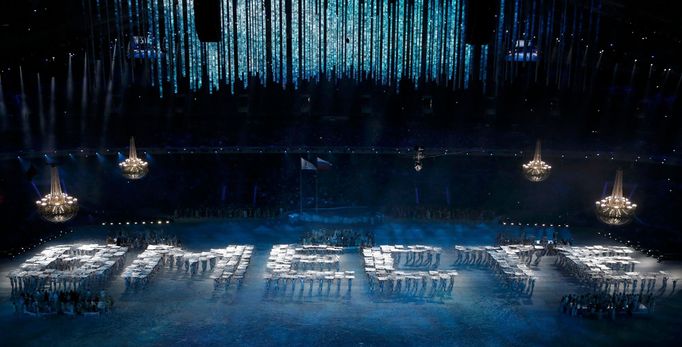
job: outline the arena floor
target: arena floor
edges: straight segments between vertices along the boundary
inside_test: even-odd
[[[386,298],[370,293],[363,271],[362,257],[357,249],[347,250],[342,257],[341,270],[355,270],[356,278],[350,291],[344,286],[310,294],[306,291],[266,292],[263,276],[270,246],[280,243],[296,243],[305,227],[278,220],[209,221],[171,223],[166,230],[179,236],[185,249],[196,251],[234,244],[253,244],[256,248],[243,285],[225,290],[214,290],[212,280],[206,275],[190,276],[164,269],[146,288],[134,292],[126,291],[123,280],[116,276],[107,287],[115,301],[113,311],[98,317],[66,316],[36,317],[15,314],[10,299],[10,285],[6,273],[20,264],[22,260],[40,250],[44,245],[0,266],[0,321],[3,345],[67,346],[220,345],[415,345],[482,346],[507,345],[540,346],[549,344],[594,346],[646,344],[651,346],[677,344],[680,333],[682,298],[677,290],[672,296],[669,290],[658,300],[655,315],[615,321],[584,319],[561,314],[558,303],[564,294],[580,292],[579,284],[554,266],[554,257],[545,257],[536,269],[539,278],[532,296],[520,295],[504,287],[486,267],[454,265],[453,245],[493,245],[500,224],[458,224],[388,221],[374,227],[376,244],[421,244],[441,246],[445,249],[439,269],[455,269],[460,273],[451,297],[410,297]],[[101,226],[85,227],[45,245],[65,243],[105,242],[106,232]],[[638,253],[640,271],[666,270],[675,277],[682,277],[682,264],[673,262],[657,262]],[[577,245],[610,244],[615,242],[586,230],[571,230]],[[134,259],[134,253],[128,255],[128,263]]]

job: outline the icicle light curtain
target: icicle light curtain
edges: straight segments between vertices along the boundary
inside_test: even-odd
[[[540,64],[547,75],[561,66],[568,56],[586,50],[585,42],[595,42],[598,38],[600,0],[499,0],[495,13],[495,24],[490,35],[489,45],[482,45],[479,54],[465,40],[467,21],[466,0],[220,0],[221,41],[212,43],[200,43],[195,28],[194,0],[94,0],[89,9],[91,17],[97,18],[100,42],[115,38],[128,45],[134,37],[143,37],[153,53],[146,55],[148,71],[161,95],[184,88],[194,91],[205,88],[212,92],[227,87],[232,93],[240,82],[245,88],[250,80],[296,87],[303,81],[335,80],[340,79],[372,80],[381,85],[397,88],[398,81],[409,80],[417,86],[424,82],[433,82],[457,89],[469,87],[474,71],[483,84],[509,79],[514,75],[513,64],[506,57],[520,39],[534,44],[523,49],[546,50],[547,60]]]

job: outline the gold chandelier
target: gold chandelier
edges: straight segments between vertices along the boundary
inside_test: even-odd
[[[122,171],[122,175],[127,178],[133,180],[140,179],[144,177],[148,172],[148,163],[137,157],[136,149],[134,139],[134,137],[131,137],[130,142],[129,157],[119,164]]]
[[[540,182],[546,179],[549,175],[551,170],[551,166],[541,160],[541,143],[539,139],[536,144],[533,160],[527,163],[522,165],[522,167],[525,177],[529,180],[533,182]]]
[[[79,208],[77,199],[62,192],[58,170],[54,165],[51,169],[51,192],[36,202],[38,211],[42,218],[50,222],[59,223],[65,222],[73,218],[77,213]]]
[[[622,186],[623,174],[622,170],[617,170],[616,177],[611,195],[596,202],[596,212],[599,219],[603,222],[610,225],[623,225],[628,223],[632,218],[637,207],[637,205],[632,203],[628,199],[623,196],[623,190]]]

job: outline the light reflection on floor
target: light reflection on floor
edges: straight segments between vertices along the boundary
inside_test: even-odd
[[[39,318],[14,315],[9,299],[9,280],[3,275],[23,260],[19,258],[0,266],[3,276],[0,282],[0,324],[3,328],[3,340],[12,345],[116,346],[121,345],[190,345],[209,344],[232,345],[359,345],[519,345],[626,345],[646,341],[649,345],[672,344],[679,336],[681,300],[679,294],[659,299],[656,316],[636,320],[598,321],[567,317],[559,313],[559,299],[564,294],[579,291],[578,283],[557,270],[551,258],[544,258],[537,269],[539,278],[532,297],[518,295],[504,288],[487,269],[477,266],[453,265],[452,246],[456,244],[471,245],[493,244],[498,225],[388,222],[376,227],[376,244],[425,244],[443,246],[446,250],[439,269],[456,269],[460,273],[451,298],[387,298],[369,294],[363,272],[361,255],[355,250],[342,255],[341,269],[356,271],[357,277],[349,293],[344,285],[338,293],[335,287],[323,294],[294,291],[266,292],[262,277],[271,244],[297,242],[302,228],[279,221],[251,221],[215,221],[172,224],[169,229],[180,235],[185,249],[195,251],[232,244],[254,244],[256,248],[242,288],[215,291],[207,274],[191,278],[183,273],[164,271],[145,290],[126,293],[122,279],[116,278],[108,287],[115,299],[115,311],[100,317],[59,317]],[[100,226],[79,230],[54,243],[79,242],[103,242],[104,234]],[[682,277],[682,265],[673,263],[659,264],[647,257],[639,266],[640,271],[657,270],[674,271],[674,276]],[[586,232],[572,231],[579,244],[610,244],[614,242]]]

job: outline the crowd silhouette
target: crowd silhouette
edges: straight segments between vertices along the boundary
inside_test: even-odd
[[[386,216],[399,219],[428,220],[455,220],[478,221],[492,221],[498,216],[492,211],[487,210],[465,209],[442,207],[405,206],[401,207],[392,207],[385,211]]]
[[[631,294],[619,293],[615,294],[601,293],[588,293],[584,294],[574,294],[564,295],[561,300],[560,307],[563,313],[574,317],[578,316],[588,318],[598,318],[596,319],[608,318],[614,320],[620,317],[632,317],[634,314],[643,312],[653,314],[655,310],[656,301],[656,297],[651,294]]]
[[[12,297],[15,313],[22,313],[32,315],[45,315],[54,314],[75,315],[100,314],[110,311],[114,304],[112,296],[107,293],[103,290],[98,293],[93,293],[88,290],[84,292],[72,290],[73,291],[56,291],[38,290],[34,292],[22,292]]]
[[[283,208],[265,207],[248,208],[244,207],[190,207],[186,208],[175,209],[172,216],[177,219],[194,219],[217,218],[237,219],[258,218],[276,218],[282,216],[284,212]]]
[[[336,229],[318,228],[305,232],[302,236],[301,244],[323,244],[342,247],[358,247],[372,246],[374,243],[374,235],[372,232],[364,230],[344,229]]]
[[[144,249],[151,244],[159,244],[175,246],[181,246],[181,241],[174,235],[170,235],[164,229],[149,228],[142,230],[135,230],[121,229],[110,231],[107,236],[107,243],[127,247],[131,249]]]

